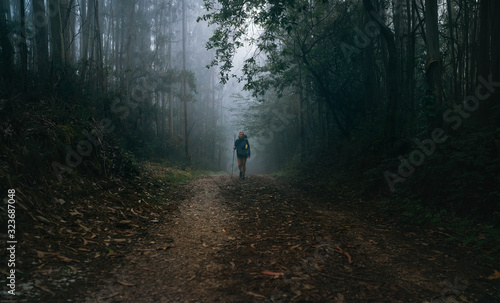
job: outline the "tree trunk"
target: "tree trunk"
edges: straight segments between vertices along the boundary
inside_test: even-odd
[[[428,88],[427,96],[432,96],[434,107],[436,111],[440,109],[442,102],[442,82],[441,78],[442,70],[442,60],[439,45],[438,14],[437,0],[425,0],[425,15],[426,33],[427,41],[426,45],[427,49],[427,54],[426,73]]]
[[[365,88],[364,92],[363,105],[363,116],[368,118],[374,106],[374,100],[377,100],[377,95],[376,90],[377,86],[376,73],[376,62],[374,56],[374,50],[371,44],[361,50],[363,51],[363,75],[363,83]],[[363,18],[363,24],[367,24],[370,20],[370,16],[365,12]]]
[[[492,20],[491,29],[491,44],[492,42],[491,49],[491,59],[492,57],[491,67],[492,77],[495,81],[500,82],[500,39],[497,37],[500,32],[500,1],[497,0],[492,2],[491,16],[493,16]]]
[[[26,26],[25,7],[25,1],[23,0],[19,0],[20,6],[21,28],[21,41],[20,45],[21,59],[21,65],[22,83],[23,91],[26,91],[27,87],[27,67],[28,69],[27,56]]]
[[[168,69],[170,76],[170,82],[167,99],[168,97],[169,115],[169,139],[171,143],[173,140],[173,127],[174,123],[173,118],[173,97],[174,79],[174,75],[172,61],[172,44],[173,32],[172,28],[173,26],[173,14],[171,6],[169,12],[169,25],[168,48]]]
[[[90,26],[89,21],[90,9],[87,8],[91,6],[90,5],[87,0],[80,0],[81,27],[81,31],[80,54],[80,58],[82,66],[81,71],[81,78],[84,83],[86,79],[86,74],[88,61],[89,35]]]
[[[65,62],[71,62],[73,58],[72,57],[72,53],[70,47],[72,44],[73,36],[71,26],[72,21],[71,19],[75,16],[72,13],[72,8],[74,0],[65,0],[64,3],[60,3],[61,23],[61,27],[63,35],[63,45],[65,57]]]
[[[174,76],[173,69],[170,69],[170,85],[168,93],[168,97],[169,115],[169,120],[168,118],[169,124],[169,139],[172,143],[173,137],[173,129],[174,125],[173,116],[173,98],[174,80]],[[169,52],[171,52],[171,46],[168,47],[170,48]]]
[[[467,85],[466,90],[467,95],[473,88],[476,84],[478,73],[477,65],[478,41],[477,36],[478,30],[478,26],[479,20],[478,22],[479,15],[475,9],[470,9],[474,7],[470,5],[469,9],[473,12],[472,29],[468,32],[470,32],[470,39],[468,45],[470,45],[469,54],[469,69]]]
[[[216,152],[217,136],[217,104],[215,95],[216,87],[216,79],[217,77],[215,69],[211,69],[210,72],[210,93],[211,97],[210,97],[212,104],[211,117],[212,121],[211,128],[212,133],[211,144],[210,148],[211,148],[210,162],[214,161],[215,159]]]
[[[478,85],[486,79],[492,79],[493,82],[500,82],[500,65],[499,61],[500,51],[500,43],[498,37],[500,26],[497,13],[500,11],[500,5],[497,0],[481,0],[480,5],[480,25],[479,40],[478,63]],[[491,96],[482,102],[480,111],[484,122],[491,121],[495,123],[494,127],[498,130],[500,123],[499,112],[494,108],[500,104],[500,94],[497,88],[491,92]],[[479,80],[480,76],[484,80]]]
[[[130,11],[130,15],[127,21],[128,24],[127,33],[125,33],[125,17],[122,25],[124,31],[121,33],[126,37],[126,41],[124,46],[124,50],[120,56],[125,57],[125,61],[124,66],[127,71],[125,71],[125,89],[127,93],[127,100],[130,96],[130,74],[129,70],[132,68],[131,63],[132,52],[131,50],[134,38],[136,34],[134,26],[135,20],[135,13],[136,8],[134,3],[128,8]]]
[[[408,25],[407,34],[408,36],[406,53],[406,84],[408,103],[408,107],[411,113],[415,114],[416,109],[415,104],[415,50],[416,39],[415,34],[416,30],[415,21],[415,13],[414,6],[412,6],[410,2],[412,0],[407,0],[407,11]]]
[[[64,42],[62,23],[62,19],[60,7],[58,0],[48,0],[49,8],[51,11],[50,23],[51,31],[52,62],[53,72],[56,72],[62,68],[65,63]]]
[[[490,65],[491,61],[490,56],[491,38],[490,25],[491,17],[490,19],[491,1],[489,0],[480,0],[480,13],[479,20],[480,24],[479,33],[479,44],[477,56],[477,65],[478,77],[481,76],[486,79],[490,73]],[[495,16],[496,19],[500,16]],[[498,36],[496,36],[497,41],[498,40]],[[500,54],[496,54],[497,57]],[[497,35],[500,33],[495,33]]]
[[[9,38],[10,33],[7,28],[7,22],[10,17],[10,7],[7,8],[8,5],[4,6],[7,2],[1,4],[0,9],[0,73],[0,90],[6,94],[6,95],[10,94],[12,88],[11,85],[15,74],[14,69],[14,50]]]
[[[451,97],[448,106],[450,106],[458,100],[458,95],[457,72],[458,74],[457,67],[457,62],[455,52],[455,24],[454,19],[453,8],[451,0],[447,0],[448,22],[449,33],[450,39],[449,46],[451,53],[452,72],[451,75],[452,79],[451,84]]]
[[[404,23],[403,21],[404,17],[403,12],[404,14],[404,7],[403,0],[393,0],[393,13],[394,33],[395,43],[399,57],[398,58],[398,65],[403,67],[403,56],[404,52],[402,51],[404,48],[403,41],[404,43]],[[404,80],[405,76],[401,67],[400,70],[400,79],[402,80],[399,82],[403,84],[407,82]],[[401,89],[401,91],[406,91],[406,89]]]
[[[303,113],[304,109],[303,92],[302,68],[302,64],[300,63],[299,63],[299,84],[298,82],[299,88],[299,95],[298,93],[299,98],[299,102],[298,106],[299,112],[299,118],[300,140],[300,158],[302,163],[306,162],[305,161],[306,148],[305,139],[305,134],[304,117]]]
[[[457,53],[459,54],[457,58],[457,63],[459,71],[458,82],[460,86],[459,89],[459,99],[462,99],[466,92],[467,82],[469,71],[468,72],[469,58],[469,47],[468,43],[469,39],[469,14],[467,8],[467,1],[460,0],[460,8],[464,11],[463,16],[461,35],[462,41],[457,46]]]
[[[3,0],[1,4],[0,3],[0,8],[2,11],[2,17],[5,17],[4,22],[6,21],[10,21],[11,19],[11,12],[10,1],[8,0]]]
[[[489,0],[480,0],[479,19],[479,43],[477,55],[477,74],[476,85],[480,85],[479,78],[481,77],[485,79],[492,75],[490,65],[492,61],[490,56],[491,46],[492,46],[491,41],[492,34],[490,26],[491,24],[491,16],[492,2]],[[480,112],[483,121],[487,121],[491,113],[491,98],[482,101]]]
[[[498,39],[498,33],[500,33],[500,2],[497,0],[491,2],[491,14],[492,18],[491,23],[491,72],[492,78],[494,82],[499,83],[500,81],[500,39]],[[497,131],[495,143],[497,151],[497,158],[499,165],[500,170],[500,134],[498,131],[500,128],[500,115],[498,107],[500,104],[500,92],[498,87],[493,93],[487,105],[492,110],[489,110],[490,115],[493,116],[494,121],[495,125],[494,126]],[[495,112],[495,107],[497,107]]]
[[[386,141],[390,143],[394,143],[397,137],[396,128],[397,124],[397,114],[400,101],[400,82],[399,71],[400,69],[398,59],[399,57],[397,48],[395,43],[394,34],[385,23],[384,24],[379,15],[375,10],[370,0],[363,0],[363,3],[366,10],[380,27],[380,31],[386,43],[388,55],[388,59],[386,67],[386,89],[388,101],[387,108],[388,109],[387,113],[385,129],[386,137]]]
[[[184,138],[185,150],[185,154],[189,159],[189,139],[188,141],[189,134],[188,126],[187,91],[187,77],[186,72],[187,74],[186,65],[186,41],[187,37],[186,28],[186,0],[183,0],[182,3],[182,68],[183,72],[182,83],[182,96],[184,107]]]
[[[74,64],[76,58],[76,47],[75,38],[78,34],[76,28],[76,14],[72,13],[72,9],[73,3],[70,3],[70,5],[68,8],[68,27],[66,32],[68,33],[68,38],[67,40],[69,45],[68,46],[66,60],[72,64]]]
[[[94,49],[96,65],[97,77],[97,88],[103,90],[104,88],[104,79],[103,62],[102,41],[102,37],[100,29],[100,21],[99,0],[93,0],[94,18]]]

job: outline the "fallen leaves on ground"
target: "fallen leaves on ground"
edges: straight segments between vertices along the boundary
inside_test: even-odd
[[[28,202],[24,208],[27,215],[23,227],[23,250],[19,252],[19,259],[24,261],[22,267],[18,268],[19,272],[26,269],[30,274],[27,280],[38,281],[31,295],[25,291],[23,295],[41,298],[50,301],[49,297],[60,291],[62,281],[68,280],[75,281],[80,276],[95,275],[94,271],[106,270],[102,264],[107,263],[112,259],[123,256],[131,245],[138,239],[149,237],[148,229],[150,222],[165,223],[165,213],[174,209],[175,205],[169,206],[167,201],[175,201],[184,194],[177,190],[177,186],[168,184],[153,179],[146,173],[131,180],[115,178],[92,180],[81,178],[68,179],[61,183],[54,183],[49,186],[31,189],[28,196],[19,189],[19,198]],[[117,283],[130,287],[136,284],[121,281]],[[85,268],[79,270],[80,264],[86,264]],[[41,197],[47,197],[47,201],[43,201]],[[165,246],[164,251],[171,247]]]
[[[500,279],[500,273],[499,271],[495,269],[494,272],[495,273],[487,278],[487,279],[492,280],[496,279]]]
[[[130,287],[135,286],[138,284],[125,282],[118,280],[117,279],[117,283],[121,284],[122,285]]]
[[[338,246],[334,249],[334,250],[343,254],[348,258],[348,263],[351,264],[353,263],[351,256],[345,251]]]
[[[263,271],[262,274],[274,276],[281,276],[285,274],[282,272],[277,272],[267,271]]]

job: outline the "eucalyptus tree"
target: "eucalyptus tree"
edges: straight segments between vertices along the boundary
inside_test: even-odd
[[[255,97],[264,99],[266,91],[275,90],[280,97],[285,89],[291,87],[300,95],[306,82],[314,88],[311,97],[326,105],[327,111],[323,115],[331,116],[338,130],[343,137],[348,138],[354,122],[352,113],[358,111],[361,97],[357,92],[357,86],[349,83],[359,83],[359,64],[350,62],[341,44],[351,36],[350,25],[356,22],[358,8],[355,1],[332,2],[318,1],[296,1],[292,2],[270,1],[254,1],[250,2],[236,1],[215,3],[211,1],[204,1],[209,13],[200,18],[218,26],[206,47],[216,50],[216,54],[211,66],[219,66],[221,83],[227,82],[232,73],[233,64],[232,59],[237,49],[247,44],[253,45],[256,49],[253,56],[247,59],[242,67],[243,75],[238,79],[246,82],[245,89],[252,91]],[[252,36],[248,33],[251,28],[258,34]]]
[[[39,81],[43,81],[48,69],[49,64],[48,41],[48,31],[45,4],[45,0],[32,0],[33,12],[33,22],[36,28],[35,39],[35,50],[37,61],[37,69],[38,77]]]
[[[441,81],[442,67],[443,63],[440,49],[438,21],[438,7],[437,0],[425,0],[425,14],[427,55],[426,70],[429,89],[429,94],[433,99],[433,103],[436,109],[439,110],[442,104],[442,79]]]

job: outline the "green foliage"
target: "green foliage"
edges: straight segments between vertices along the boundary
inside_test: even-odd
[[[474,214],[482,219],[492,222],[498,222],[500,209],[500,195],[498,175],[499,165],[491,132],[483,131],[468,131],[466,135],[452,136],[444,143],[438,146],[436,152],[426,158],[425,163],[409,178],[401,188],[399,195],[406,196],[411,193],[417,193],[425,204],[445,208],[452,212],[462,216]],[[426,191],[420,191],[423,187]],[[418,147],[413,146],[416,150]]]
[[[446,229],[448,236],[447,241],[452,242],[458,241],[481,252],[481,257],[493,260],[495,255],[500,255],[500,231],[494,225],[481,223],[477,220],[472,218],[460,218],[451,212],[436,206],[428,206],[416,197],[410,197],[397,200],[385,200],[378,202],[381,209],[393,216],[398,218],[403,222],[407,224],[417,225],[424,225],[431,229]]]
[[[80,90],[75,88],[76,79],[69,77],[64,82],[60,82],[58,86],[48,91],[33,90],[31,94],[20,95],[3,100],[0,106],[0,132],[5,135],[0,137],[0,149],[3,155],[0,159],[1,184],[9,184],[24,183],[29,184],[43,180],[58,179],[58,172],[54,171],[54,163],[58,163],[58,168],[65,167],[61,177],[81,175],[95,176],[124,175],[132,176],[138,173],[135,157],[131,152],[119,147],[114,133],[103,130],[100,124],[106,119],[102,104],[106,103],[106,95],[93,93],[79,94]],[[72,159],[74,165],[69,165],[68,158]],[[68,174],[69,169],[73,172]]]
[[[295,155],[293,158],[288,161],[284,169],[271,173],[272,176],[279,178],[284,178],[293,179],[300,178],[303,171],[305,167],[301,165],[300,155]]]
[[[258,51],[251,57],[245,60],[242,71],[243,75],[237,79],[246,82],[245,89],[253,92],[255,96],[263,96],[267,90],[274,89],[280,97],[284,89],[297,84],[297,64],[304,64],[304,71],[321,91],[335,92],[346,87],[339,87],[346,82],[352,82],[357,74],[345,58],[340,46],[342,41],[353,36],[348,31],[355,19],[356,5],[351,1],[333,3],[302,1],[255,1],[242,3],[238,1],[222,1],[219,8],[199,18],[218,25],[206,48],[216,50],[216,55],[210,66],[219,66],[223,83],[227,82],[231,74],[233,58],[236,50],[247,43],[256,47]],[[250,25],[264,28],[259,37],[247,37],[247,30]],[[213,1],[204,1],[207,9],[215,7]],[[259,57],[261,53],[266,53],[266,61],[265,65]],[[335,97],[323,95],[323,99]]]

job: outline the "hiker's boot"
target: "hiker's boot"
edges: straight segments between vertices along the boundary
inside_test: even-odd
[[[240,170],[239,177],[241,179],[245,178],[243,176],[243,174]]]

